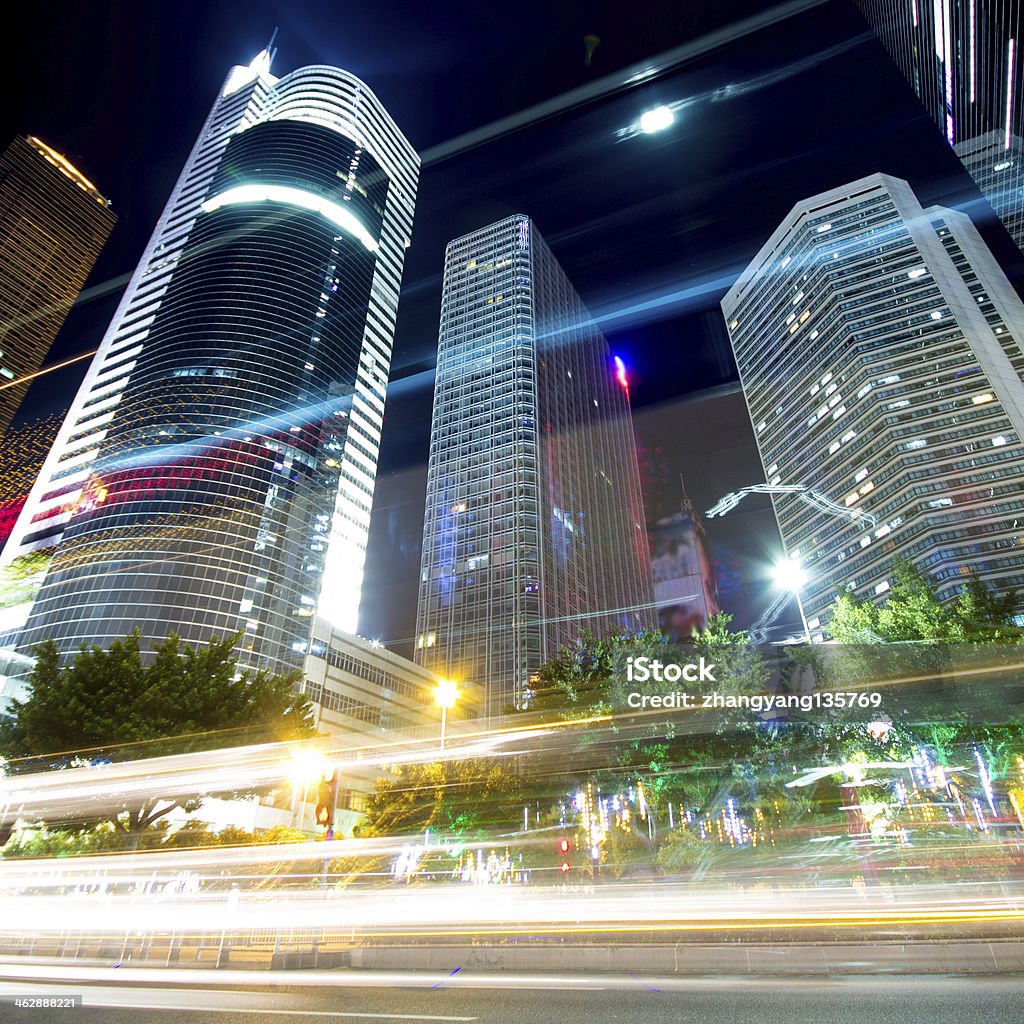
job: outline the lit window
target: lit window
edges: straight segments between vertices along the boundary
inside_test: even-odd
[[[875,594],[878,595],[884,593],[890,589],[890,585],[888,581],[884,581],[875,586]]]
[[[993,446],[998,447],[1005,446],[1008,442],[1005,436],[1000,435],[993,438],[992,441]]]
[[[994,400],[994,395],[991,393],[984,393],[973,396],[972,403],[976,405],[981,405],[989,403]]]
[[[926,274],[926,268],[922,267],[910,270],[907,274],[907,277],[911,279],[915,279],[920,277]]]

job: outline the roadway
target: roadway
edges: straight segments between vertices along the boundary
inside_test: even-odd
[[[0,1019],[6,1024],[74,1021],[78,1024],[244,1024],[249,1022],[387,1024],[476,1024],[720,1024],[892,1024],[1017,1024],[1024,1021],[1024,978],[1017,976],[850,976],[819,978],[714,977],[702,978],[659,977],[654,975],[518,974],[391,972],[296,972],[280,985],[268,985],[265,975],[250,975],[249,985],[207,974],[171,986],[150,980],[131,984],[126,970],[124,981],[89,979],[86,983],[0,982],[0,999],[8,1001],[13,994],[82,994],[84,1004],[74,1009],[18,1009],[9,1002],[0,1003]]]

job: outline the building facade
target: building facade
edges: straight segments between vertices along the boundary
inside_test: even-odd
[[[16,383],[39,370],[117,220],[108,201],[68,160],[40,140],[32,136],[15,138],[0,157],[0,436],[8,429],[30,383]]]
[[[826,500],[809,504],[796,494],[772,494],[786,554],[801,561],[810,579],[802,597],[811,632],[820,639],[830,603],[843,590],[878,599],[887,591],[893,559],[905,557],[929,573],[944,600],[957,595],[971,570],[999,591],[1024,587],[1024,307],[967,216],[941,207],[922,208],[906,181],[876,174],[798,203],[729,291],[722,303],[766,479],[771,484],[801,484]]]
[[[49,636],[69,651],[84,643],[104,645],[135,628],[156,641],[174,631],[191,644],[241,631],[241,664],[279,670],[301,667],[317,611],[342,628],[355,629],[402,266],[410,238],[419,159],[375,96],[354,75],[318,65],[273,78],[265,52],[248,67],[230,71],[3,555],[7,562],[47,548],[55,553],[20,639],[23,650]]]
[[[366,801],[379,777],[387,775],[390,765],[421,755],[425,746],[440,750],[442,710],[436,699],[441,677],[372,641],[338,630],[319,617],[315,622],[310,650],[304,664],[304,693],[313,701],[318,731],[327,735],[332,747],[346,750],[346,765],[338,798],[339,810],[349,812],[346,821],[365,810]],[[461,686],[454,706],[445,711],[447,741],[463,740],[473,729],[479,709],[479,690]],[[351,832],[351,823],[343,831]]]
[[[721,611],[714,571],[708,549],[706,534],[701,518],[684,489],[679,512],[657,520],[648,527],[654,597],[659,628],[670,643],[686,642],[706,628],[710,618]]]
[[[1024,14],[1019,3],[1009,0],[913,0],[897,3],[891,0],[859,0],[858,6],[901,71],[1019,247],[1024,252],[1024,72],[1021,49]]]
[[[484,711],[489,717],[530,705],[531,679],[541,665],[586,629],[599,633],[654,625],[648,552],[626,377],[566,276],[530,220],[518,214],[448,243],[446,256],[431,437],[415,656],[417,662],[457,681],[482,686]]]

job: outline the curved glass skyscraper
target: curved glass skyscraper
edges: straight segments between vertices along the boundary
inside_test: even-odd
[[[242,663],[277,670],[299,665],[306,651],[314,613],[349,631],[355,626],[404,249],[410,237],[419,159],[374,95],[354,76],[331,67],[308,67],[274,80],[262,55],[251,67],[232,71],[74,406],[18,529],[15,554],[59,544],[20,641],[23,647],[52,636],[68,650],[83,642],[104,645],[137,627],[155,641],[174,631],[193,644],[242,629]]]

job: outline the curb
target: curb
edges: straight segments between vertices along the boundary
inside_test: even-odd
[[[721,974],[829,974],[1024,973],[1024,941],[1004,941],[810,944],[806,943],[740,944],[688,944],[653,946],[477,946],[395,947],[375,946],[351,948],[348,957],[349,968],[365,970],[422,970],[449,972],[455,970],[622,973],[639,972],[698,975]]]

